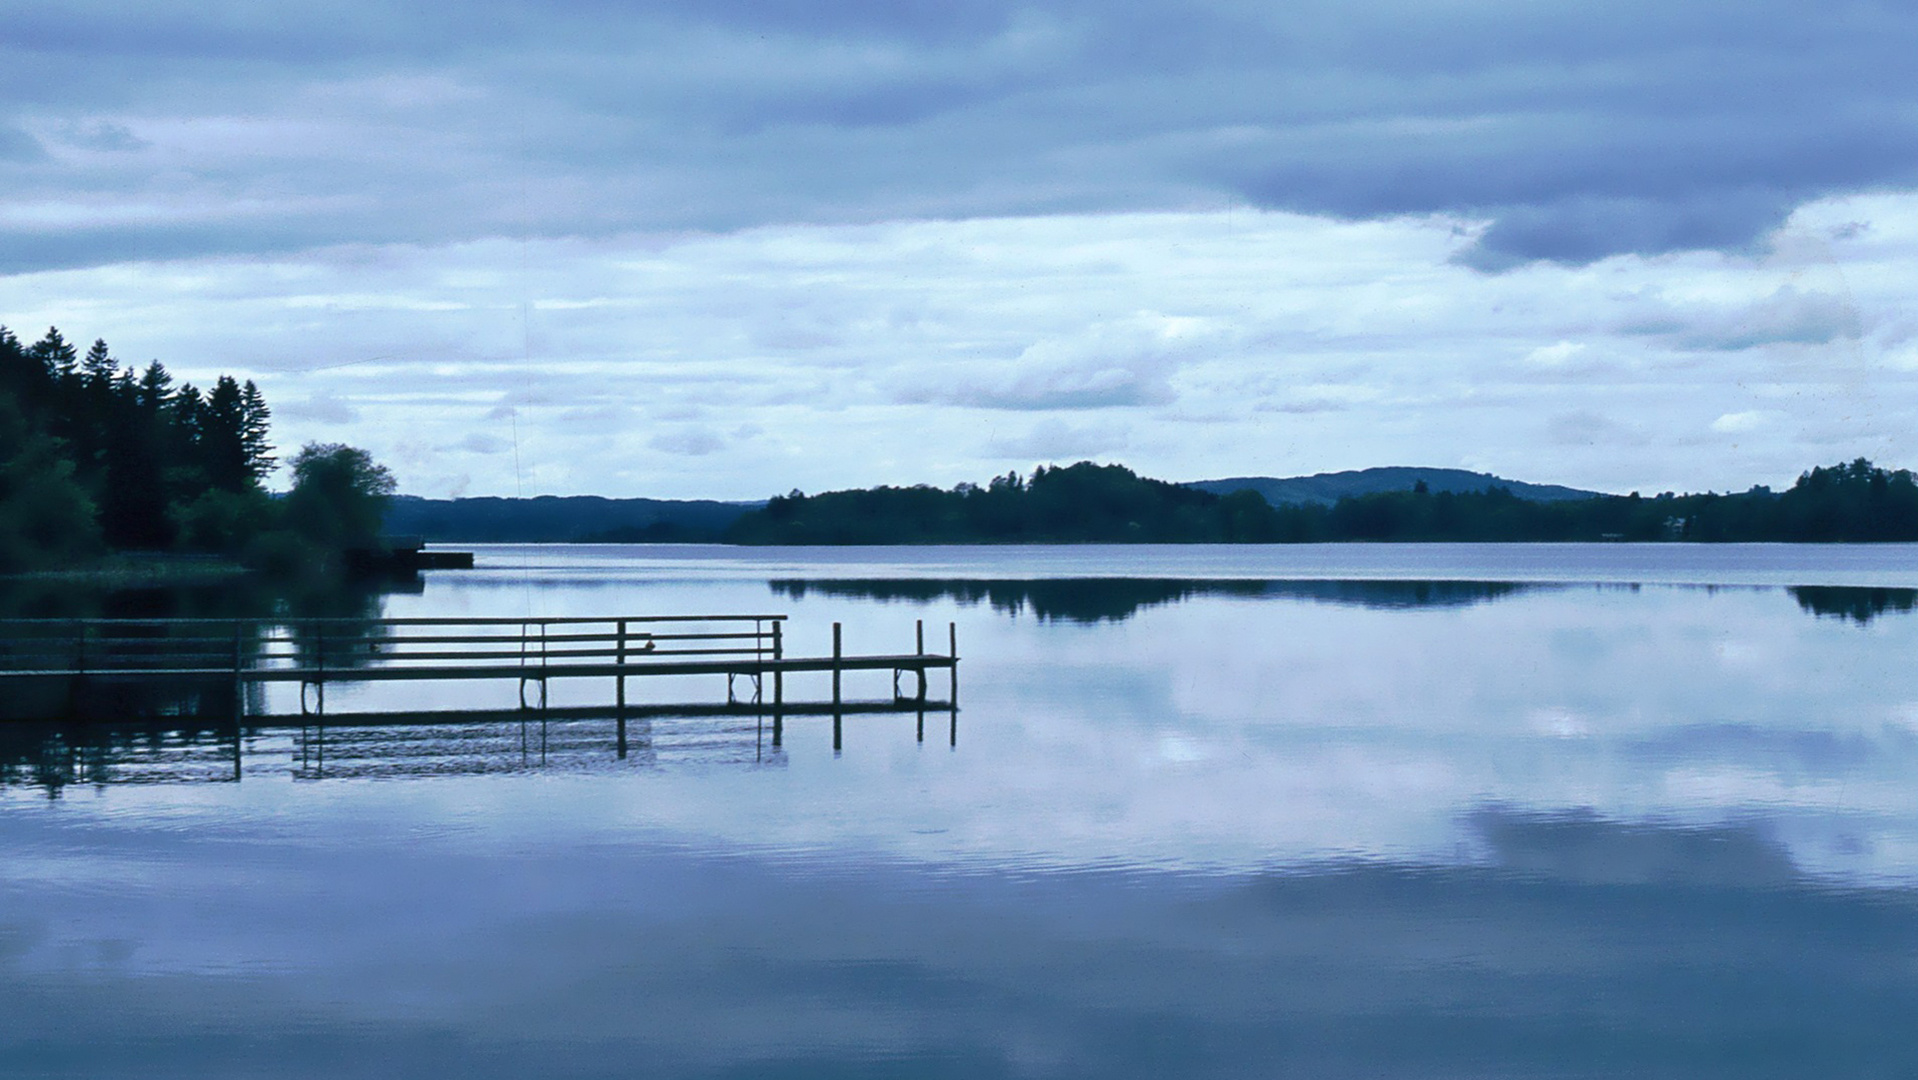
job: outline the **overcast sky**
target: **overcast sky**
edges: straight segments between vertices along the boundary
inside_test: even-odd
[[[278,442],[345,441],[371,448],[414,494],[598,494],[738,498],[886,482],[954,482],[1089,457],[1176,480],[1425,463],[1616,491],[1781,486],[1806,467],[1858,456],[1918,467],[1918,80],[1918,5],[1766,2],[1046,2],[755,0],[395,5],[0,1],[0,321],[31,342],[49,325],[202,383],[223,370],[256,380],[274,408]]]

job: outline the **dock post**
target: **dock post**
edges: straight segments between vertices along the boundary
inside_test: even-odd
[[[325,665],[326,661],[325,628],[324,622],[316,622],[316,641],[317,675],[315,684],[317,713],[324,716]]]
[[[916,654],[920,661],[917,672],[917,691],[916,700],[922,704],[926,699],[928,678],[924,664],[925,648],[924,620],[916,620]]]
[[[949,705],[956,710],[958,703],[958,686],[957,665],[958,655],[956,641],[956,622],[949,624],[949,652],[951,663],[949,668],[950,680]]]
[[[234,712],[236,724],[236,781],[238,778],[237,724],[239,719],[245,715],[245,688],[241,677],[242,669],[242,624],[237,618],[234,622],[234,633],[232,657],[234,689]]]
[[[616,750],[617,760],[625,760],[628,755],[626,704],[626,678],[623,670],[626,660],[628,629],[628,621],[622,618],[617,624],[616,666],[621,669],[616,678]]]
[[[836,757],[842,752],[841,669],[840,664],[842,656],[842,625],[836,621],[833,625],[833,659],[832,680],[833,702],[833,749]]]
[[[616,665],[620,670],[616,678],[616,706],[622,722],[621,757],[625,756],[624,752],[623,721],[626,704],[626,677],[623,669],[626,662],[628,620],[620,619],[617,624]]]
[[[783,659],[782,622],[776,619],[772,625],[772,657],[776,664]],[[774,692],[773,697],[776,712],[783,703],[783,671],[776,666],[773,675]],[[777,734],[778,722],[776,717],[775,724],[775,733]],[[779,745],[775,739],[775,745]]]

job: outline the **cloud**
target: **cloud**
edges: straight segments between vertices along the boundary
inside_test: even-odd
[[[1566,367],[1586,351],[1585,344],[1568,341],[1560,341],[1552,345],[1539,347],[1528,353],[1524,359],[1528,365],[1545,369],[1558,369]]]
[[[652,448],[671,454],[696,457],[709,455],[724,449],[727,444],[719,435],[706,428],[696,427],[685,427],[654,436],[646,444]]]
[[[1918,90],[1894,77],[1918,43],[1918,14],[1896,6],[1861,7],[1844,17],[1785,1],[1516,5],[1479,0],[1437,8],[1397,0],[1255,6],[1235,2],[876,4],[695,3],[546,5],[498,0],[441,12],[346,0],[321,10],[153,7],[78,0],[10,14],[0,72],[0,207],[35,208],[87,191],[111,224],[49,223],[0,231],[4,273],[139,260],[294,251],[333,243],[443,244],[493,237],[593,237],[764,226],[1187,209],[1231,203],[1353,220],[1439,214],[1478,224],[1456,258],[1482,271],[1692,249],[1753,250],[1797,207],[1824,197],[1918,185],[1918,133],[1908,121]],[[131,221],[114,206],[158,200],[211,209],[255,208],[214,223]]]
[[[1210,335],[1197,321],[1144,313],[1127,319],[1097,323],[1068,336],[1047,339],[1031,344],[1010,362],[972,361],[909,376],[914,381],[899,392],[901,401],[1011,410],[1078,410],[1167,404],[1176,398],[1168,378],[1203,346]]]
[[[67,125],[60,131],[60,139],[69,145],[89,150],[104,152],[132,152],[145,149],[152,144],[137,136],[126,124],[102,121],[76,122]]]
[[[1546,437],[1555,444],[1593,446],[1642,443],[1642,437],[1630,427],[1603,415],[1589,411],[1580,410],[1556,415],[1549,420],[1546,426]]]
[[[473,433],[456,442],[452,448],[463,452],[487,455],[503,453],[511,449],[513,445],[510,441],[482,433]]]
[[[321,392],[305,399],[273,406],[274,413],[285,417],[310,420],[326,425],[342,425],[358,422],[361,418],[361,412],[351,404],[326,392]]]
[[[1722,434],[1745,434],[1758,431],[1768,426],[1778,417],[1777,412],[1750,410],[1721,415],[1710,424],[1711,431]]]
[[[1021,436],[989,439],[984,453],[995,458],[1022,458],[1045,463],[1063,463],[1092,458],[1108,452],[1123,449],[1128,441],[1123,427],[1102,424],[1078,425],[1055,419],[1039,421]]]
[[[0,162],[13,161],[28,162],[38,160],[45,155],[40,143],[25,131],[0,123]]]
[[[1622,253],[1648,254],[1687,249],[1742,249],[1752,246],[1786,219],[1796,200],[1777,192],[1715,191],[1695,198],[1642,196],[1622,197],[1571,195],[1539,203],[1500,208],[1491,227],[1481,234],[1476,244],[1459,255],[1458,262],[1481,270],[1500,271],[1531,261],[1546,260],[1579,264]]]
[[[1824,345],[1838,340],[1857,339],[1863,332],[1862,318],[1856,301],[1828,293],[1802,291],[1787,283],[1762,299],[1744,304],[1706,304],[1668,305],[1654,302],[1624,325],[1625,331],[1665,336],[1680,348],[1704,351],[1742,351],[1770,345]]]

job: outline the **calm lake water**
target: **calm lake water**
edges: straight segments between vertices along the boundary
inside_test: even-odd
[[[957,624],[961,711],[848,716],[836,751],[829,717],[787,717],[779,747],[755,716],[639,720],[621,759],[606,720],[310,730],[269,726],[233,733],[143,733],[113,742],[83,783],[56,760],[77,733],[9,732],[0,797],[0,1076],[1772,1077],[1918,1075],[1918,561],[1918,546],[1376,546],[1277,548],[736,549],[691,547],[481,547],[478,571],[429,575],[424,591],[382,598],[387,617],[789,613],[788,653],[826,653],[837,620],[851,652],[907,652],[918,619],[939,647]],[[331,688],[328,709],[506,708],[515,692],[506,685]],[[636,701],[723,702],[723,678],[635,682]],[[554,705],[605,704],[608,687],[554,683]],[[850,697],[889,697],[887,673],[847,675]],[[826,675],[789,679],[789,697],[825,698]],[[295,691],[275,686],[253,708],[296,712]]]

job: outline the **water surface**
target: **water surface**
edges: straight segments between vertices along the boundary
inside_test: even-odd
[[[826,717],[789,717],[777,748],[759,717],[649,717],[618,756],[609,718],[379,728],[7,732],[0,762],[0,1075],[1065,1076],[1764,1076],[1909,1074],[1918,1058],[1908,1019],[1918,1004],[1918,552],[1909,546],[1350,545],[1324,548],[949,548],[943,549],[481,548],[480,569],[382,600],[388,616],[788,612],[790,651],[826,651],[837,620],[852,651],[899,651],[923,619],[939,646],[954,623],[962,654],[959,715],[847,715],[838,751]],[[329,690],[329,709],[505,708],[514,691],[498,685]],[[718,678],[648,684],[635,696],[654,703],[725,700]],[[605,704],[606,686],[554,684],[556,706]],[[890,695],[878,674],[847,677],[854,697]],[[251,704],[274,713],[293,707],[278,686]],[[823,675],[788,691],[823,698]]]

